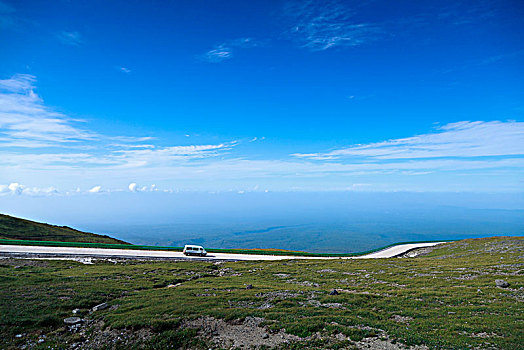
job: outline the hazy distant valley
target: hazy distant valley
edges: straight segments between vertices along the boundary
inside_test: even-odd
[[[167,246],[180,246],[191,243],[217,248],[274,248],[315,252],[329,252],[346,253],[363,251],[376,248],[396,242],[434,240],[450,240],[474,237],[484,237],[496,235],[524,235],[524,210],[481,210],[457,208],[450,208],[444,209],[440,208],[438,214],[428,209],[419,210],[414,216],[412,211],[354,212],[331,222],[305,222],[298,218],[266,220],[254,219],[250,222],[188,223],[156,224],[145,225],[105,224],[87,225],[86,230],[109,234],[114,237],[136,244]]]

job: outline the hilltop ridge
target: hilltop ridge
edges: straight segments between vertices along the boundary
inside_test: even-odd
[[[0,214],[0,239],[27,240],[50,241],[73,242],[96,243],[125,244],[130,244],[126,242],[109,236],[80,231],[67,226],[58,226],[19,218],[3,214]]]

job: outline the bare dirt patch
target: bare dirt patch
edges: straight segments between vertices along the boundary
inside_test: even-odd
[[[265,319],[256,317],[247,317],[243,322],[229,322],[211,317],[204,317],[193,320],[184,322],[183,327],[190,328],[198,328],[199,335],[209,340],[217,346],[221,348],[257,348],[266,347],[273,348],[285,343],[300,341],[299,337],[280,331],[277,333],[270,333],[266,328],[260,325]]]

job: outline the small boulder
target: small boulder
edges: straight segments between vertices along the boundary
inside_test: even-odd
[[[262,338],[264,339],[268,339],[269,337],[270,336],[266,333],[263,333]]]
[[[104,302],[104,303],[97,305],[94,307],[92,309],[93,312],[103,310],[108,308],[109,306],[108,304]]]
[[[503,280],[495,280],[495,282],[496,286],[502,288],[506,288],[510,286],[511,285],[507,282]]]
[[[68,324],[73,325],[80,323],[82,321],[81,318],[77,317],[69,317],[64,319],[64,323]]]
[[[339,292],[335,289],[334,289],[328,294],[331,295],[339,295]]]
[[[253,289],[254,287],[250,284],[249,283],[246,287],[246,289]]]

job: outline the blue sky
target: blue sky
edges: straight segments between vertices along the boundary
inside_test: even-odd
[[[328,191],[501,192],[521,193],[524,188],[524,7],[520,1],[62,1],[0,1],[0,195],[6,200],[12,196],[52,196],[77,197],[126,192],[244,192]]]

